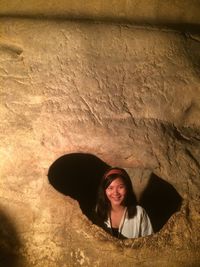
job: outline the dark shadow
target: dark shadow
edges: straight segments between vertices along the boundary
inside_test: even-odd
[[[51,185],[57,190],[62,193],[71,197],[79,202],[80,207],[85,215],[92,220],[92,213],[94,209],[96,201],[97,192],[100,180],[105,171],[110,167],[108,165],[96,156],[90,154],[78,153],[73,153],[62,156],[58,159],[50,166],[48,174],[48,178]]]
[[[0,211],[0,266],[14,267],[19,266],[20,266],[21,262],[21,260],[18,252],[21,247],[21,243],[19,237],[13,224],[8,216],[1,210]]]
[[[182,197],[180,196],[174,187],[153,173],[152,172],[149,182],[140,199],[139,204],[143,207],[144,207],[150,218],[154,231],[156,232],[160,230],[172,215],[174,213],[180,209],[182,201]]]
[[[7,18],[28,19],[43,20],[66,21],[72,21],[86,23],[98,23],[122,25],[132,25],[144,27],[149,27],[170,30],[178,31],[183,33],[188,32],[192,34],[198,34],[200,31],[200,23],[184,22],[175,23],[172,21],[167,20],[163,19],[159,19],[159,21],[156,19],[149,19],[145,20],[144,18],[139,19],[139,18],[135,19],[118,17],[107,16],[95,17],[84,15],[84,14],[77,16],[77,14],[66,15],[58,14],[52,15],[54,14],[29,14],[23,13],[21,10],[20,14],[15,14],[12,12],[6,12],[6,14],[0,14],[0,18]]]

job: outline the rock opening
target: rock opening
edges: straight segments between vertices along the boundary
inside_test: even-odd
[[[156,174],[152,173],[150,176],[148,184],[144,191],[142,193],[140,199],[140,205],[144,207],[148,214],[151,220],[152,225],[155,232],[159,231],[166,223],[171,216],[177,211],[181,208],[182,198],[176,190],[172,185],[156,175]]]
[[[60,157],[50,166],[48,174],[49,182],[56,190],[77,200],[83,213],[91,220],[93,220],[92,216],[95,206],[98,187],[101,178],[103,174],[110,166],[106,163],[94,155],[81,153],[72,153]],[[180,209],[182,200],[181,197],[173,186],[155,174],[151,173],[148,184],[142,192],[138,201],[141,206],[144,207],[150,218],[155,232],[159,231],[173,214]],[[137,187],[133,189],[137,192]]]
[[[50,184],[58,191],[75,199],[79,202],[80,207],[85,215],[91,220],[91,213],[94,209],[96,200],[98,185],[103,174],[110,166],[94,155],[81,153],[73,153],[71,154],[65,155],[56,160],[49,168],[48,176]]]

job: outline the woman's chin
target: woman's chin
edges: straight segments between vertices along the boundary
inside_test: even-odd
[[[111,205],[114,207],[122,206],[122,201],[121,200],[119,201],[113,201],[112,200]]]

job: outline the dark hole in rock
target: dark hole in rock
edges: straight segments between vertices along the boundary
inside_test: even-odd
[[[182,201],[182,197],[181,197],[173,186],[153,173],[151,175],[147,186],[143,192],[141,196],[139,201],[140,205],[144,207],[150,218],[153,228],[155,232],[160,230],[166,223],[168,220],[172,215],[174,213],[180,209]]]
[[[56,190],[77,200],[83,213],[91,220],[93,221],[93,212],[95,207],[98,188],[101,178],[104,173],[110,166],[97,157],[91,154],[79,153],[71,153],[63,156],[57,159],[49,168],[48,177],[50,183]],[[159,177],[152,173],[147,186],[142,193],[139,200],[139,204],[146,210],[151,220],[154,231],[159,231],[164,225],[174,212],[178,211],[181,205],[182,199],[173,186]]]
[[[0,211],[0,266],[4,266],[11,267],[19,266],[19,261],[21,260],[18,252],[22,245],[18,235],[17,231],[10,218],[1,210]]]
[[[75,199],[79,202],[80,207],[85,215],[92,220],[92,212],[95,208],[97,192],[100,180],[105,171],[110,167],[107,164],[97,157],[91,154],[77,153],[73,153],[62,156],[58,159],[50,166],[48,174],[49,181],[52,186],[60,192],[71,197]]]

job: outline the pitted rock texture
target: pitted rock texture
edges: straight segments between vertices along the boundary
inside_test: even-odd
[[[3,254],[2,262],[7,260],[7,255],[15,255],[13,266],[108,266],[169,266],[169,261],[172,266],[198,266],[200,261],[199,246],[199,232],[200,164],[199,160],[200,144],[200,72],[199,59],[200,51],[199,34],[182,33],[170,30],[96,23],[5,18],[0,19],[0,92],[1,96],[0,111],[0,150],[0,200],[1,216],[4,223],[1,230]],[[172,216],[164,227],[152,236],[135,240],[117,241],[93,224],[82,213],[76,200],[58,193],[48,182],[47,176],[49,168],[54,161],[61,156],[74,152],[83,152],[95,155],[108,164],[127,168],[133,177],[137,168],[151,170],[173,186],[183,199],[182,209]],[[135,189],[138,193],[145,186],[146,178],[135,175]],[[14,246],[7,240],[9,235],[13,236]]]

